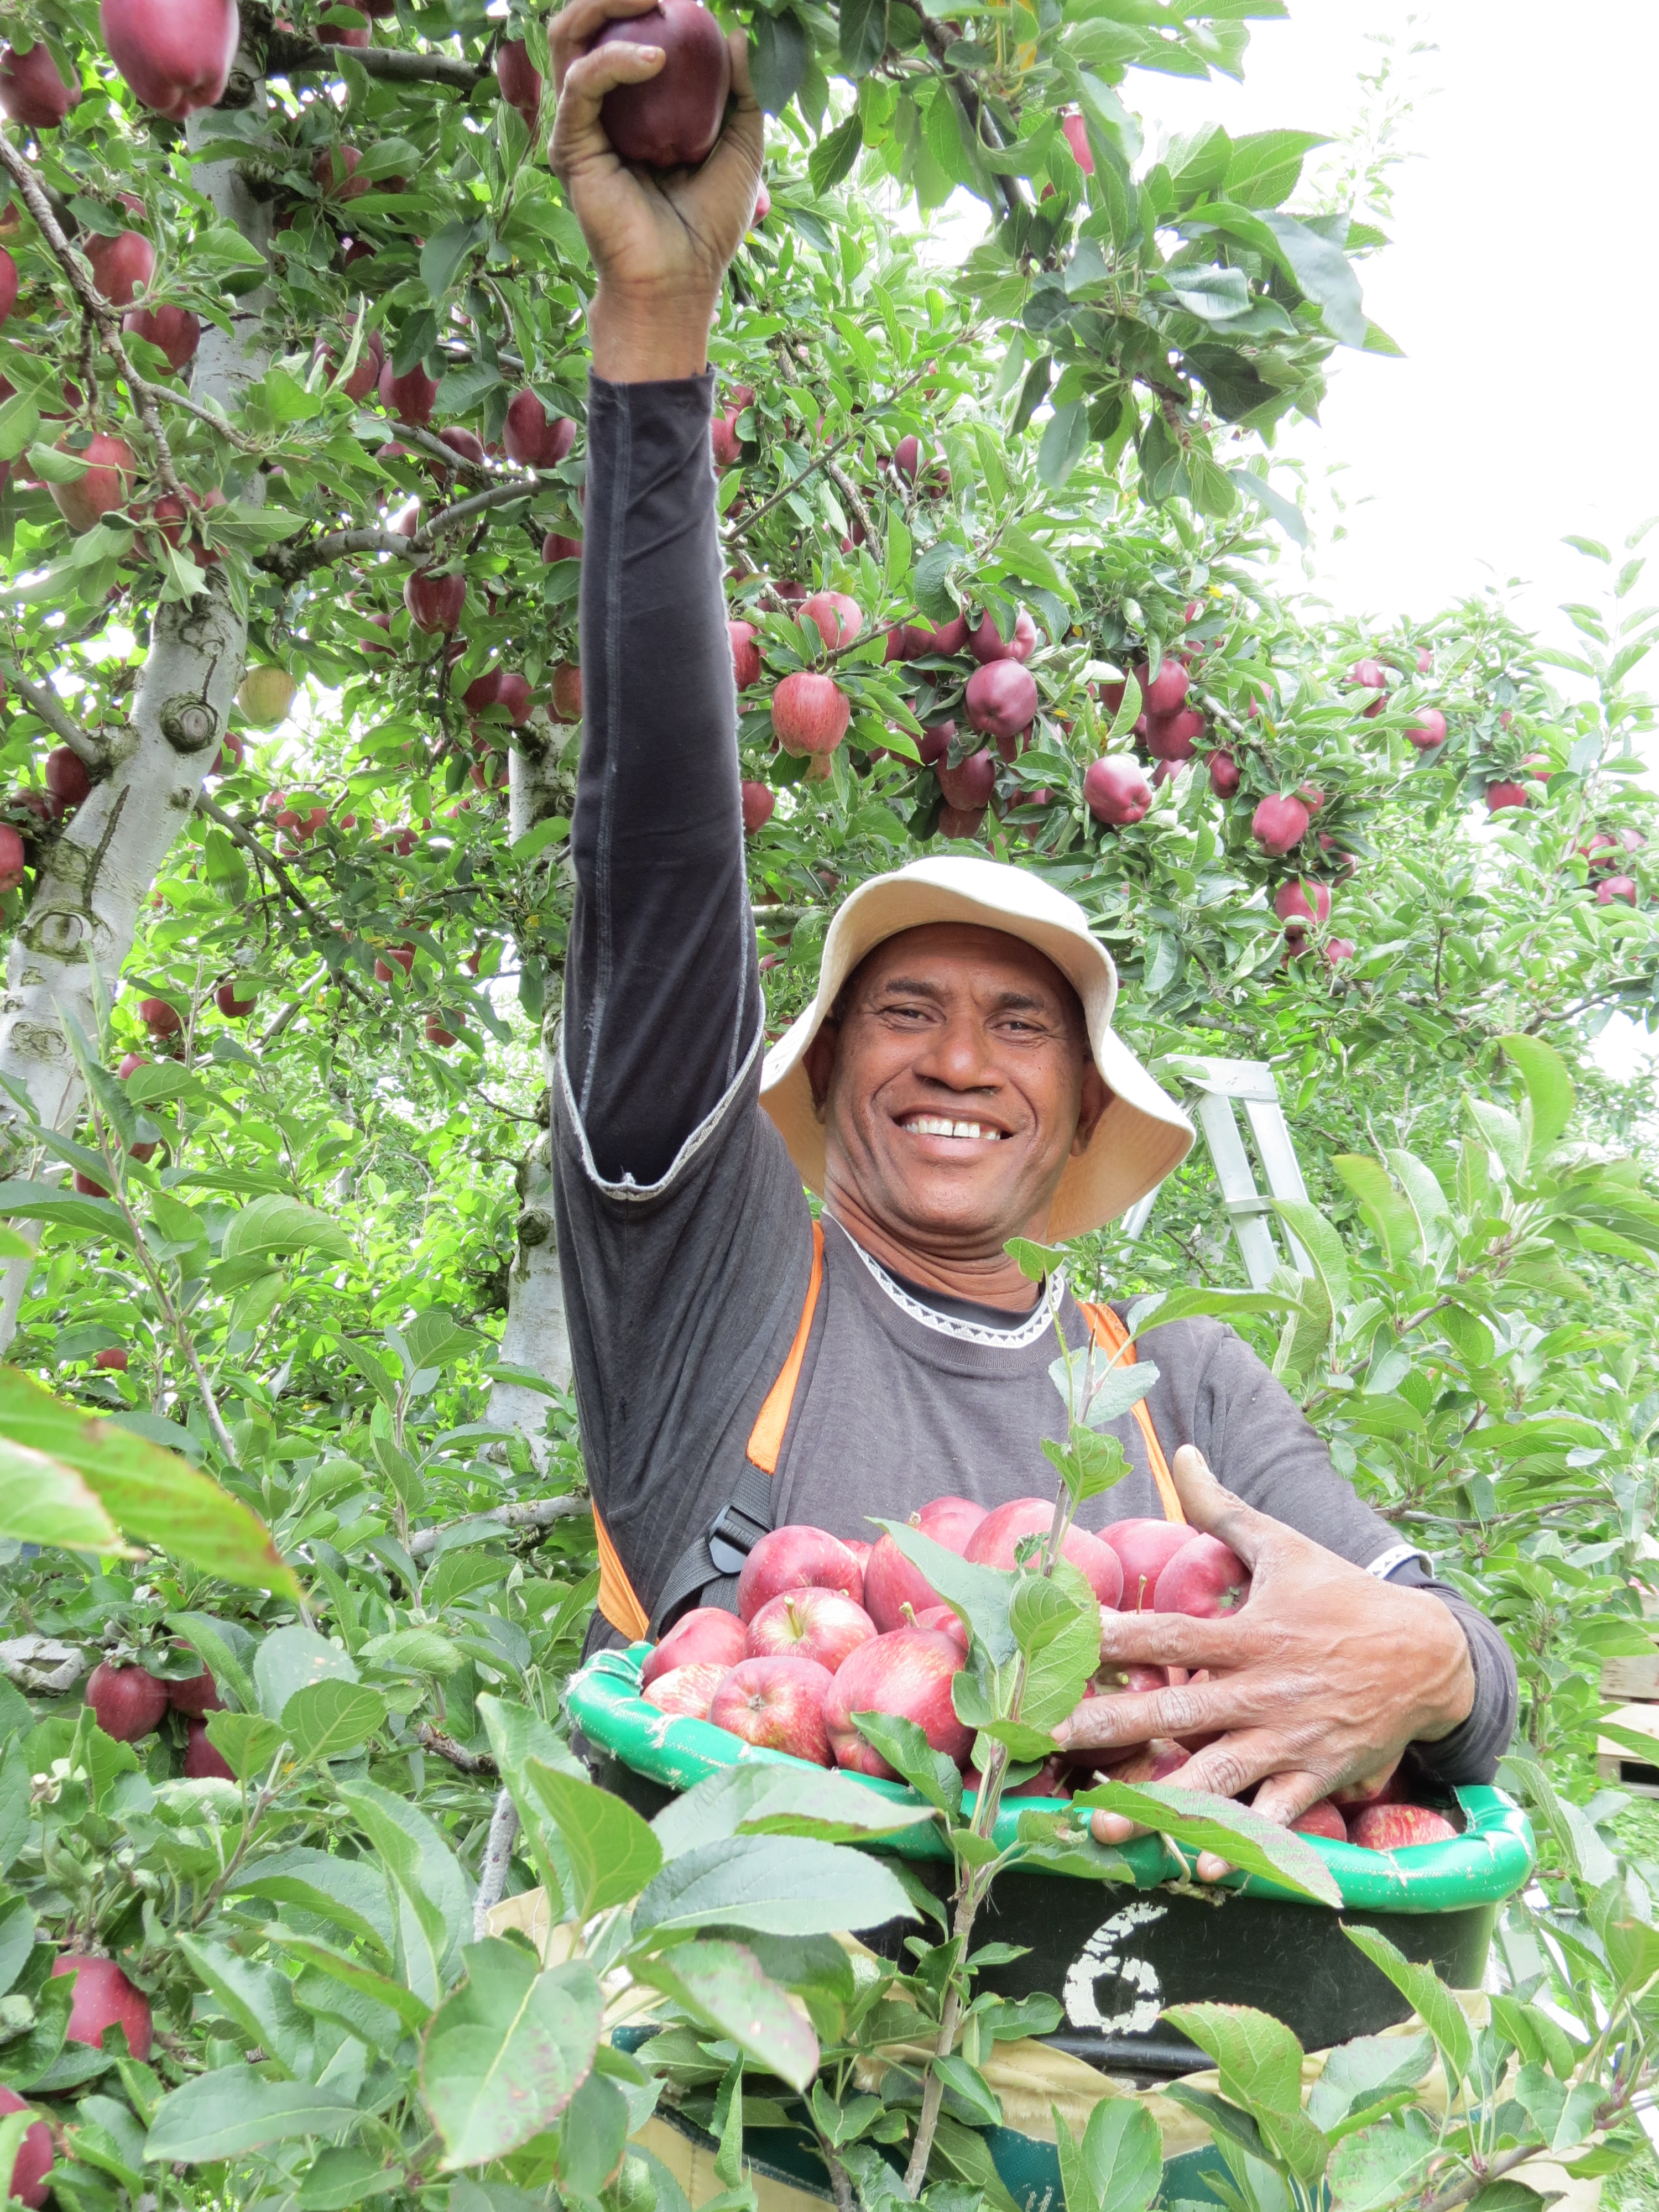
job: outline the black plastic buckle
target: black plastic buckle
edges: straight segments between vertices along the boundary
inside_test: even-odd
[[[705,1540],[712,1563],[721,1575],[739,1574],[750,1553],[769,1530],[766,1526],[752,1519],[733,1501],[728,1501],[713,1517],[705,1533]]]

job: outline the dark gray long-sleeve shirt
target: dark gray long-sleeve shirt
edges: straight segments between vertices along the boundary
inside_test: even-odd
[[[653,1612],[674,1567],[736,1486],[752,1425],[797,1334],[811,1261],[811,1214],[799,1176],[758,1098],[763,1012],[744,869],[732,667],[720,580],[708,430],[711,379],[592,388],[581,623],[585,719],[572,842],[578,884],[553,1122],[557,1224],[585,1455],[597,1507],[641,1603]],[[1026,1320],[927,1297],[886,1274],[827,1218],[823,1280],[774,1486],[774,1523],[805,1520],[845,1536],[873,1537],[871,1516],[903,1518],[933,1496],[956,1492],[988,1505],[1054,1489],[1041,1440],[1064,1433],[1064,1408],[1048,1375],[1058,1328],[1079,1348],[1089,1333],[1068,1293]],[[1166,1456],[1193,1443],[1231,1490],[1348,1559],[1432,1590],[1465,1627],[1477,1676],[1474,1711],[1456,1732],[1419,1755],[1445,1782],[1488,1780],[1514,1726],[1516,1668],[1501,1634],[1413,1557],[1399,1564],[1397,1535],[1340,1478],[1301,1410],[1233,1331],[1196,1319],[1150,1333],[1141,1353],[1160,1370],[1146,1404]],[[1133,1472],[1090,1513],[1093,1524],[1160,1510],[1139,1426],[1127,1415],[1115,1425]]]

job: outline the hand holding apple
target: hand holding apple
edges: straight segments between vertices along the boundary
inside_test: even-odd
[[[1382,1582],[1227,1493],[1190,1445],[1176,1454],[1173,1474],[1188,1523],[1229,1545],[1253,1572],[1248,1603],[1206,1620],[1156,1612],[1102,1614],[1102,1657],[1106,1665],[1162,1664],[1210,1672],[1210,1680],[1143,1693],[1088,1698],[1055,1735],[1072,1756],[1168,1737],[1214,1736],[1181,1771],[1179,1786],[1236,1796],[1261,1783],[1252,1809],[1284,1825],[1346,1784],[1387,1767],[1408,1743],[1443,1738],[1469,1713],[1475,1684],[1466,1639],[1456,1620],[1433,1596]],[[1121,1817],[1097,1812],[1091,1824],[1097,1841],[1120,1843],[1133,1830]],[[1222,1864],[1206,1853],[1198,1870],[1213,1879]]]
[[[606,137],[599,110],[607,93],[647,82],[665,68],[664,49],[620,37],[595,46],[607,22],[644,15],[654,0],[573,0],[548,26],[558,104],[549,156],[582,227],[599,279],[590,319],[595,370],[603,378],[621,382],[680,378],[701,373],[706,360],[706,342],[725,271],[748,228],[761,173],[763,124],[749,77],[746,40],[740,32],[731,36],[732,106],[714,149],[697,169],[657,172],[629,167]]]

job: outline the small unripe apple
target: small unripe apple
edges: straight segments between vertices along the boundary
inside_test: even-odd
[[[154,1732],[167,1709],[167,1686],[137,1665],[117,1668],[106,1661],[95,1668],[87,1682],[85,1698],[102,1733],[121,1742],[134,1742]]]
[[[1492,813],[1509,809],[1527,809],[1531,803],[1524,784],[1518,781],[1507,780],[1489,784],[1485,793],[1485,799],[1489,812]]]
[[[770,716],[779,743],[787,750],[797,754],[830,755],[842,744],[851,719],[851,702],[829,676],[810,672],[798,672],[784,678],[773,692]]]
[[[435,380],[427,375],[419,362],[401,375],[395,374],[392,359],[386,359],[378,379],[379,397],[383,406],[402,422],[417,428],[428,425],[439,388]]]
[[[1273,898],[1273,911],[1285,924],[1286,938],[1301,938],[1310,922],[1322,927],[1328,921],[1332,905],[1330,888],[1323,883],[1310,879],[1293,879],[1280,885]]]
[[[863,626],[863,615],[856,602],[846,594],[835,592],[817,592],[802,603],[798,611],[798,621],[811,623],[817,629],[826,647],[832,649],[856,640]]]
[[[1596,902],[1605,907],[1616,900],[1621,900],[1633,907],[1638,903],[1638,887],[1633,879],[1625,873],[1606,878],[1597,884],[1595,893]]]
[[[982,665],[1009,659],[1023,664],[1028,660],[1038,641],[1035,622],[1026,610],[1021,607],[1017,612],[1012,638],[1005,640],[988,611],[967,637],[967,645],[975,660]]]
[[[235,695],[236,703],[246,720],[258,729],[275,729],[286,719],[297,692],[297,682],[287,670],[275,664],[257,666],[247,671]]]
[[[743,826],[745,835],[753,834],[763,827],[771,817],[775,807],[775,794],[768,785],[745,779],[740,785]]]
[[[22,51],[9,46],[0,55],[0,107],[9,118],[34,131],[59,128],[70,109],[79,103],[82,95],[80,82],[65,82],[46,43],[39,42]]]
[[[14,2163],[9,2185],[9,2195],[33,2212],[46,2203],[50,2185],[46,2179],[54,2165],[52,2136],[44,2120],[34,2119],[26,2130]],[[0,2118],[28,2109],[23,2098],[9,2087],[0,2086]]]
[[[134,94],[143,105],[175,121],[217,104],[223,94],[237,48],[240,26],[236,0],[101,0],[100,22],[106,49]]]
[[[78,535],[90,529],[106,514],[121,509],[128,502],[137,472],[137,455],[123,438],[100,432],[94,435],[78,456],[88,464],[84,473],[74,483],[48,485],[49,493],[70,529]],[[59,441],[57,451],[73,452],[67,439]]]
[[[1085,175],[1093,175],[1095,168],[1093,155],[1088,143],[1085,121],[1079,109],[1072,109],[1061,117],[1062,131],[1071,152],[1078,165]]]
[[[90,793],[91,780],[85,764],[67,745],[53,748],[47,755],[44,766],[45,784],[64,813],[82,804]]]
[[[199,344],[200,324],[197,315],[173,305],[162,305],[130,309],[122,318],[122,331],[153,345],[164,354],[173,374],[180,375],[194,357]]]
[[[155,250],[149,239],[137,232],[128,229],[114,236],[88,237],[84,248],[96,288],[115,306],[128,307],[138,291],[147,287],[155,271]]]
[[[419,569],[405,579],[403,597],[415,626],[426,634],[453,634],[460,620],[465,602],[465,577],[459,574],[435,574]]]
[[[730,620],[727,624],[733,660],[734,684],[738,690],[744,690],[761,680],[762,661],[756,626],[744,621]]]
[[[1446,739],[1447,726],[1443,714],[1436,709],[1427,708],[1419,711],[1404,732],[1408,742],[1419,751],[1429,751],[1437,749]]]
[[[1152,804],[1153,792],[1136,763],[1127,754],[1116,754],[1098,758],[1091,764],[1084,777],[1083,793],[1086,806],[1097,820],[1114,827],[1135,823],[1142,820]]]
[[[1138,665],[1133,672],[1141,691],[1143,710],[1148,716],[1173,714],[1184,705],[1189,682],[1187,669],[1181,661],[1165,659],[1156,678],[1150,677],[1149,662]]]
[[[579,723],[582,714],[582,684],[580,665],[570,663],[559,663],[552,672],[550,696],[554,717],[562,723]]]
[[[965,813],[986,806],[994,791],[998,757],[988,748],[969,757],[953,769],[941,761],[935,770],[948,807]]]
[[[205,1720],[192,1718],[186,1721],[186,1747],[182,1764],[183,1775],[187,1778],[216,1778],[234,1782],[236,1778],[234,1771],[209,1738]]]
[[[518,111],[533,136],[538,119],[544,80],[529,58],[526,42],[521,40],[504,40],[496,51],[495,71],[501,98]]]
[[[1251,825],[1252,838],[1268,854],[1278,857],[1291,850],[1306,835],[1310,827],[1310,811],[1299,798],[1273,795],[1261,800],[1254,811]]]
[[[1017,736],[1030,726],[1037,710],[1039,697],[1036,680],[1020,661],[1012,658],[993,661],[978,668],[967,684],[964,698],[967,718],[976,732],[1000,738]]]
[[[94,1369],[102,1371],[128,1372],[129,1355],[124,1347],[106,1347],[94,1353],[93,1363]]]
[[[1236,794],[1240,787],[1241,775],[1236,758],[1231,751],[1222,748],[1209,757],[1208,771],[1212,788],[1215,795],[1224,799]]]
[[[644,14],[606,23],[593,41],[594,47],[619,40],[662,48],[665,61],[657,75],[639,83],[617,86],[604,96],[599,121],[611,146],[622,160],[660,170],[697,167],[709,155],[720,133],[731,88],[731,57],[725,36],[714,17],[695,0],[659,0],[658,5]]]

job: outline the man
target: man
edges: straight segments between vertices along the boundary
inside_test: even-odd
[[[641,14],[650,0],[573,0],[550,30],[559,105],[551,151],[596,264],[581,623],[585,716],[573,842],[578,884],[554,1105],[558,1228],[585,1449],[600,1528],[604,1611],[612,1638],[659,1632],[688,1603],[728,1601],[746,1548],[766,1526],[806,1521],[854,1538],[945,1492],[987,1504],[1053,1489],[1040,1441],[1066,1426],[1049,1373],[1057,1329],[1080,1348],[1090,1324],[1060,1281],[1034,1290],[1006,1255],[1008,1239],[1067,1237],[1115,1217],[1180,1160],[1192,1132],[1111,1031],[1115,975],[1077,907],[1031,877],[986,861],[931,860],[860,888],[830,927],[816,1002],[763,1062],[763,1005],[745,878],[732,677],[710,464],[707,336],[759,180],[761,126],[740,34],[732,38],[734,101],[721,142],[700,172],[659,179],[619,164],[599,121],[604,93],[656,73],[661,50],[622,40],[587,51],[605,19]],[[1180,1497],[1160,1501],[1157,1455],[1133,1417],[1116,1425],[1134,1471],[1092,1519],[1158,1514],[1167,1503],[1232,1544],[1255,1570],[1250,1602],[1231,1620],[1105,1617],[1103,1656],[1212,1670],[1209,1680],[1091,1702],[1067,1727],[1073,1747],[1217,1730],[1182,1778],[1231,1793],[1261,1784],[1256,1808],[1285,1822],[1333,1789],[1383,1771],[1407,1746],[1443,1781],[1487,1779],[1513,1724],[1515,1671],[1501,1638],[1353,1495],[1293,1402],[1231,1330],[1199,1320],[1152,1332],[1146,1352],[1160,1372],[1146,1404]],[[803,1179],[823,1199],[819,1249]]]

